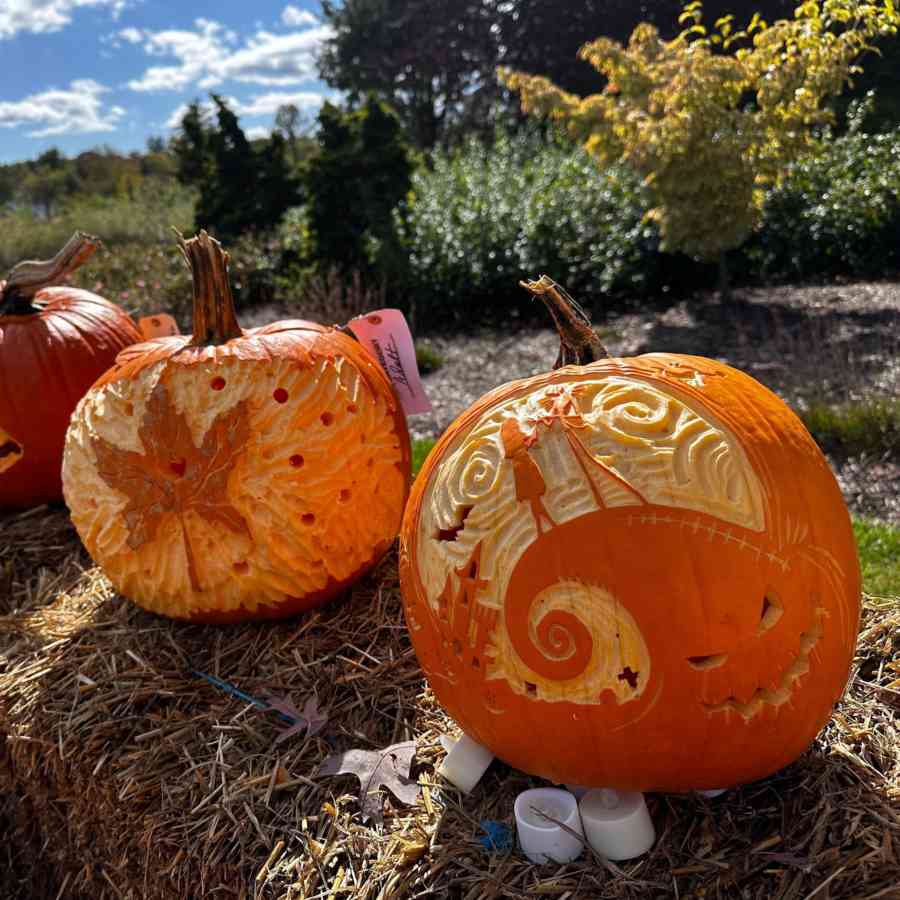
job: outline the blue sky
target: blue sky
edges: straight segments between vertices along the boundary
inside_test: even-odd
[[[316,78],[314,55],[328,31],[321,20],[318,0],[267,1],[221,0],[215,4],[150,0],[0,0],[0,163],[28,159],[55,145],[69,156],[104,143],[124,152],[144,148],[148,135],[170,136],[185,104],[197,97],[206,100],[211,91],[230,98],[245,130],[252,138],[269,132],[277,106],[293,101],[311,119],[329,89]]]

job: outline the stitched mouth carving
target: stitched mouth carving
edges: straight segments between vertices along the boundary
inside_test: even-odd
[[[734,711],[748,721],[761,712],[766,704],[777,707],[790,700],[797,683],[810,670],[810,655],[824,633],[823,621],[827,611],[821,607],[815,608],[813,628],[800,634],[800,648],[798,656],[781,677],[775,689],[758,688],[749,700],[744,702],[733,696],[728,697],[723,701],[712,704],[703,702],[701,705],[710,713]]]

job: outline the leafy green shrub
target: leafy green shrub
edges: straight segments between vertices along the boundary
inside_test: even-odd
[[[769,193],[763,226],[743,250],[746,263],[763,276],[794,279],[806,279],[838,274],[878,277],[900,266],[900,128],[881,134],[851,133],[823,144],[821,151],[794,164],[782,186]]]
[[[648,200],[637,176],[622,165],[609,167],[598,178],[596,166],[582,150],[559,138],[547,141],[534,132],[511,136],[501,133],[491,146],[472,139],[455,152],[435,155],[433,167],[416,172],[410,199],[395,212],[395,225],[408,253],[408,290],[422,322],[467,321],[521,314],[529,302],[517,281],[546,271],[588,306],[601,295],[655,295],[674,288],[688,292],[711,287],[715,276],[712,267],[697,266],[685,257],[660,254],[656,226],[643,220]],[[824,142],[820,151],[795,163],[782,186],[770,192],[761,229],[729,261],[739,281],[814,279],[836,275],[879,277],[900,269],[900,130],[874,135],[852,133]]]
[[[645,200],[638,178],[623,167],[611,167],[602,179],[585,152],[560,138],[546,142],[535,132],[511,136],[500,132],[491,146],[470,138],[458,151],[435,155],[433,167],[415,172],[410,200],[395,214],[395,225],[408,253],[409,290],[422,321],[499,318],[529,302],[517,281],[546,271],[584,301],[601,292],[641,294],[657,289],[661,278],[656,227],[642,222]]]
[[[900,401],[884,399],[873,399],[868,401],[836,406],[820,403],[812,405],[801,413],[804,423],[817,442],[826,450],[846,456],[852,456],[867,453],[878,455],[886,454],[900,459]]]

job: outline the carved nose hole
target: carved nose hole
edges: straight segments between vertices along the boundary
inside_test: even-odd
[[[770,629],[779,621],[784,612],[783,606],[775,594],[768,591],[763,599],[760,620],[757,630],[757,634],[761,634]]]
[[[710,655],[705,655],[688,657],[687,661],[692,668],[701,671],[712,669],[721,666],[727,659],[727,654],[714,654]]]

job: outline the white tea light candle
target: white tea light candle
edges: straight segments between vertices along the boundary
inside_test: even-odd
[[[649,850],[655,841],[655,830],[646,807],[643,794],[636,792],[622,792],[607,788],[590,790],[581,800],[579,806],[584,835],[591,846],[597,853],[613,861],[633,858]]]
[[[464,734],[456,741],[444,734],[439,740],[448,754],[436,772],[464,793],[468,794],[476,785],[494,758],[493,754],[483,746]]]
[[[516,824],[521,848],[530,861],[537,863],[552,861],[563,863],[576,859],[583,851],[582,830],[576,797],[567,791],[555,788],[537,788],[525,791],[517,797],[514,808]]]

